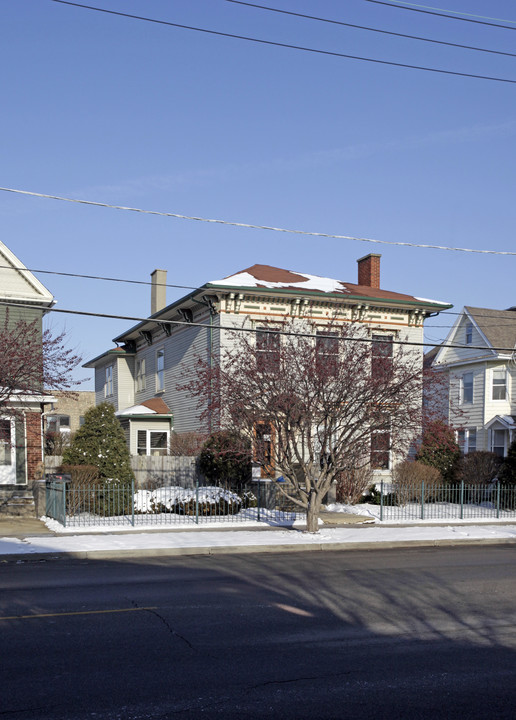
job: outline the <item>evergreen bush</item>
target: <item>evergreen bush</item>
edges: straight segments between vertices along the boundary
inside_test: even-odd
[[[109,403],[105,402],[86,411],[83,425],[75,434],[69,447],[65,449],[63,456],[63,465],[92,465],[98,468],[99,478],[123,484],[130,484],[134,477],[131,467],[129,452],[121,425],[115,415],[114,407]]]

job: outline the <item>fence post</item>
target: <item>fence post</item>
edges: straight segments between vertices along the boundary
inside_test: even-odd
[[[460,519],[463,519],[464,509],[464,480],[461,480],[460,499]]]
[[[497,516],[496,514],[497,519],[499,518],[500,514],[500,483],[501,482],[497,481]]]
[[[197,477],[196,479],[196,519],[195,521],[197,525],[199,522],[199,481]]]
[[[260,522],[260,512],[261,494],[260,490],[261,486],[260,480],[258,478],[257,487],[257,521]],[[276,491],[277,493],[277,488]]]
[[[421,519],[424,520],[424,481],[422,481],[421,484]]]
[[[380,494],[381,492],[380,501],[380,521],[383,521],[383,508],[384,482],[382,478],[381,483]]]
[[[63,520],[63,527],[66,527],[66,481],[62,481],[63,494],[62,492],[63,504],[62,512]]]
[[[135,510],[134,495],[135,493],[134,476],[131,480],[131,514],[132,512],[131,523],[134,528],[135,522]]]

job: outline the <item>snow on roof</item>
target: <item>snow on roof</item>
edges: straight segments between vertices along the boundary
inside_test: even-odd
[[[416,297],[413,299],[426,303],[430,303],[438,305],[442,305],[447,307],[450,306],[450,303],[435,300],[426,298]]]
[[[266,287],[272,289],[288,288],[295,289],[316,291],[328,293],[334,293],[338,292],[349,293],[350,291],[343,282],[334,279],[301,273],[264,266],[255,266],[224,279],[210,282],[209,285],[233,285],[243,287]],[[258,272],[251,274],[250,270],[267,268],[269,272]]]
[[[122,410],[115,412],[115,416],[135,415],[144,414],[146,415],[151,414],[157,414],[155,410],[150,409],[150,408],[143,405],[135,405]]]

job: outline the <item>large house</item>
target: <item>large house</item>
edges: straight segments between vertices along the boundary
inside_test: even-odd
[[[457,428],[459,443],[464,453],[480,450],[491,451],[502,457],[506,455],[510,443],[516,436],[516,308],[505,310],[469,307],[464,307],[448,336],[433,359],[433,367],[445,370],[449,377],[446,413],[448,422]]]
[[[0,503],[3,507],[13,497],[19,495],[27,488],[41,470],[42,454],[42,415],[45,403],[49,399],[42,391],[28,394],[15,389],[9,396],[4,398],[4,404],[0,406]],[[52,295],[8,248],[0,240],[0,323],[3,328],[8,317],[8,326],[14,327],[21,322],[35,322],[41,332],[42,318],[45,313],[55,302]]]
[[[181,433],[201,430],[198,408],[187,392],[177,387],[185,381],[185,373],[194,373],[196,357],[217,359],[232,340],[220,328],[251,328],[259,334],[265,323],[300,319],[316,332],[331,323],[358,323],[376,340],[382,341],[399,339],[421,345],[418,350],[423,358],[423,323],[425,318],[452,306],[448,304],[380,289],[380,254],[370,254],[358,260],[358,276],[356,284],[263,265],[255,265],[223,279],[209,282],[168,306],[165,299],[166,271],[157,269],[152,273],[151,316],[113,339],[117,346],[88,362],[85,367],[95,369],[96,404],[107,400],[112,403],[125,430],[131,454],[166,454],[171,430]]]

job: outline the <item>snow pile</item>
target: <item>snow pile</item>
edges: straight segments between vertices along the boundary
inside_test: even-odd
[[[238,495],[223,488],[212,486],[193,488],[184,488],[177,486],[167,486],[150,490],[136,490],[134,497],[134,508],[136,513],[141,514],[168,512],[188,513],[187,509],[198,505],[203,514],[219,514],[223,508],[232,513],[238,512],[242,505],[242,500]]]

